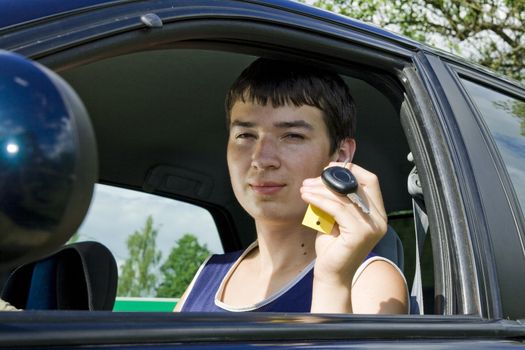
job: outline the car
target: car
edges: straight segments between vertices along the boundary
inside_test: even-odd
[[[46,257],[60,248],[85,223],[96,181],[95,198],[88,215],[107,214],[95,240],[112,237],[121,225],[135,217],[126,211],[131,201],[145,214],[160,202],[174,205],[167,216],[174,217],[174,229],[183,223],[222,253],[245,248],[255,239],[253,222],[236,201],[230,185],[225,156],[227,138],[223,102],[228,87],[243,68],[258,57],[294,60],[333,69],[343,77],[357,102],[358,120],[356,163],[378,175],[390,223],[402,240],[404,269],[417,309],[412,315],[376,315],[257,313],[194,313],[34,310],[0,313],[0,346],[6,348],[202,348],[395,348],[450,349],[522,347],[525,339],[525,159],[525,87],[475,64],[382,29],[297,2],[281,0],[157,0],[153,1],[87,0],[68,2],[56,0],[1,0],[0,5],[0,143],[2,150],[0,185],[1,268],[7,273]],[[96,210],[96,200],[120,192],[121,202]],[[203,211],[208,215],[209,229],[201,227]],[[189,203],[195,208],[187,212],[178,203]],[[119,265],[122,253],[111,250]],[[29,157],[17,162],[25,148]],[[56,105],[51,120],[44,116]],[[23,143],[11,141],[15,134]]]

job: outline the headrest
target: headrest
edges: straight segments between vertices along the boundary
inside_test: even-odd
[[[401,271],[404,271],[404,251],[402,242],[397,233],[389,224],[386,234],[383,237],[372,250],[372,252],[378,255],[388,259],[393,262],[398,266]]]
[[[53,254],[41,260],[24,265],[14,270],[8,278],[2,292],[2,298],[16,307],[21,309],[72,310],[112,310],[114,304],[117,288],[118,275],[116,262],[111,252],[103,245],[97,242],[79,242],[65,246]]]

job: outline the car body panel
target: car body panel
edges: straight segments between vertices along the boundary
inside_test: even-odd
[[[456,145],[457,164],[469,165],[463,170],[465,178],[463,183],[475,187],[464,194],[470,204],[464,208],[480,208],[469,213],[472,242],[478,245],[478,253],[472,256],[482,256],[482,253],[492,249],[493,254],[501,256],[491,262],[496,262],[495,268],[499,271],[498,276],[502,276],[502,271],[512,271],[518,275],[525,274],[525,260],[523,242],[523,231],[515,217],[521,215],[509,199],[508,192],[513,190],[509,182],[502,181],[502,163],[491,159],[492,164],[487,161],[487,154],[499,155],[491,149],[491,139],[484,135],[478,119],[464,98],[465,94],[456,80],[448,67],[442,63],[435,62],[432,67],[437,73],[440,84],[447,87],[442,89],[447,101],[451,113],[462,118],[454,118],[455,124],[449,126],[450,130],[457,130],[462,137],[451,138],[450,143],[461,139],[464,145]],[[525,292],[525,281],[515,280],[508,284],[499,282],[501,297],[503,304],[502,314],[506,317],[523,317],[525,312],[523,303],[519,295]],[[490,269],[495,267],[482,266],[481,269],[487,277],[496,275]],[[492,293],[493,297],[497,295],[496,291],[489,288],[485,292]],[[512,240],[521,244],[509,245]],[[485,264],[490,262],[484,259]],[[486,282],[491,279],[485,278]],[[500,264],[505,266],[496,266]]]
[[[58,313],[29,312],[24,315],[8,314],[2,315],[0,331],[0,347],[23,346],[34,348],[39,345],[58,346],[65,344],[69,346],[135,344],[144,346],[159,345],[175,348],[207,344],[209,348],[231,345],[244,346],[257,346],[300,348],[304,346],[348,347],[367,348],[369,344],[403,346],[413,343],[415,347],[442,348],[460,348],[466,344],[465,340],[469,339],[475,344],[498,345],[497,339],[504,341],[498,344],[519,345],[524,333],[523,324],[513,321],[485,321],[472,317],[442,317],[428,316],[416,318],[380,316],[288,315],[252,313],[246,314],[194,313],[174,315],[163,313],[97,313],[73,312],[67,317]]]
[[[36,1],[28,0],[15,2],[3,0],[4,1],[0,1],[0,5],[4,11],[4,15],[0,19],[0,28],[5,28],[17,25],[16,26],[34,21],[57,16],[62,16],[75,11],[79,11],[96,6],[101,4],[108,3],[108,0],[83,0],[72,2],[46,1]]]

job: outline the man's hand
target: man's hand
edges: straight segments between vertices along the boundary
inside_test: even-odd
[[[318,233],[315,246],[317,258],[314,270],[314,291],[312,305],[312,312],[352,312],[351,289],[352,279],[356,271],[371,250],[384,235],[387,230],[387,220],[377,176],[354,164],[348,164],[347,166],[356,178],[359,184],[357,192],[371,212],[367,214],[346,196],[337,193],[331,190],[322,182],[321,178],[305,179],[301,191],[302,198],[308,203],[317,207],[333,217],[337,223],[330,234]],[[344,163],[330,163],[330,166],[342,166]]]

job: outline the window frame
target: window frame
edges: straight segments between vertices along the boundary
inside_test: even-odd
[[[175,47],[174,42],[180,42],[182,47],[192,46],[191,39],[198,38],[207,46],[216,39],[219,46],[226,45],[234,50],[241,46],[260,53],[269,52],[284,52],[287,56],[299,55],[304,51],[303,47],[308,47],[311,57],[331,58],[334,65],[352,61],[371,67],[376,67],[401,79],[401,69],[412,66],[414,52],[402,44],[394,44],[383,39],[348,29],[334,29],[328,36],[326,28],[315,28],[318,32],[304,31],[305,23],[303,19],[289,18],[282,18],[277,8],[268,23],[254,23],[249,21],[251,13],[243,9],[239,11],[239,18],[226,20],[218,19],[204,20],[198,16],[190,21],[169,22],[176,17],[176,12],[165,12],[163,33],[155,34],[154,30],[147,32],[142,31],[142,26],[128,19],[119,23],[100,20],[100,28],[106,30],[93,36],[94,27],[87,32],[90,36],[80,37],[78,32],[73,36],[52,37],[45,29],[49,26],[44,25],[42,31],[49,40],[40,41],[37,45],[20,46],[24,52],[44,64],[60,72],[64,68],[70,68],[76,64],[81,65],[104,58],[136,51],[138,47],[149,48]],[[233,230],[232,217],[227,217],[226,213],[212,212],[221,236],[225,232]],[[402,89],[400,81],[384,81],[385,91],[397,84],[400,88],[393,98],[401,99]],[[76,23],[83,23],[89,19],[89,13],[69,22]],[[442,289],[446,299],[453,300],[454,291]],[[178,199],[183,199],[164,192],[158,191],[153,193]],[[285,19],[287,23],[278,29],[277,21]],[[446,314],[452,314],[454,309],[450,308],[442,311]],[[35,32],[36,28],[31,28],[23,37]],[[184,198],[190,203],[202,205],[204,204]],[[237,39],[233,41],[226,40],[227,36],[233,36]],[[443,248],[443,244],[436,245],[435,251]],[[171,33],[177,33],[177,39],[171,38]],[[324,33],[325,37],[319,38],[314,35]],[[151,41],[157,34],[158,42]],[[436,269],[436,275],[445,269]],[[446,265],[445,259],[441,259],[442,266]],[[453,271],[447,267],[446,275]],[[82,45],[82,49],[76,49],[76,45]],[[427,167],[427,171],[431,172],[431,167]],[[315,52],[323,52],[322,56]],[[448,283],[440,283],[441,287]],[[114,46],[113,50],[106,49]],[[49,25],[51,31],[55,29]]]

